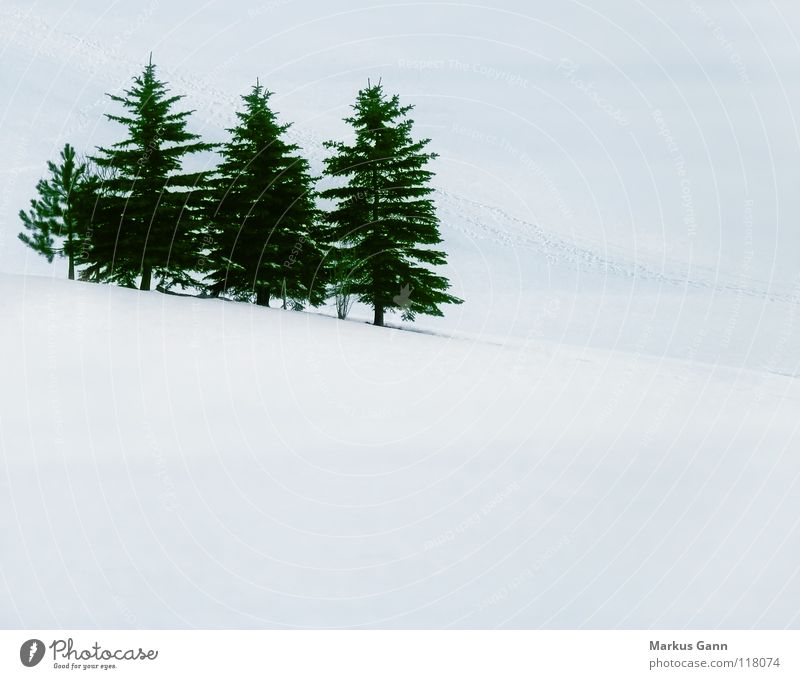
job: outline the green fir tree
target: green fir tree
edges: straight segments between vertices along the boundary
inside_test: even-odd
[[[351,116],[344,119],[354,128],[355,140],[352,145],[334,141],[325,142],[334,154],[325,161],[325,174],[340,184],[321,193],[322,197],[334,200],[337,206],[328,213],[331,242],[337,243],[347,262],[352,262],[346,284],[347,291],[374,309],[374,325],[383,326],[386,310],[399,311],[405,320],[413,320],[417,314],[441,316],[440,304],[461,304],[461,299],[447,293],[450,286],[447,279],[434,273],[431,267],[446,264],[446,253],[434,248],[441,242],[430,180],[434,174],[426,167],[437,155],[424,150],[430,140],[413,141],[411,133],[413,122],[408,116],[413,106],[401,106],[398,95],[388,97],[379,82],[359,91]]]
[[[198,268],[197,220],[191,197],[192,190],[202,182],[202,173],[185,173],[182,166],[186,156],[213,148],[186,129],[189,111],[175,111],[174,107],[183,97],[169,94],[166,84],[156,77],[156,68],[151,59],[141,75],[134,78],[133,84],[122,96],[108,95],[124,108],[123,115],[107,114],[107,118],[126,127],[127,137],[109,148],[99,148],[97,157],[91,158],[106,177],[96,186],[97,192],[92,211],[91,238],[85,256],[89,275],[131,286],[138,277],[141,290],[150,290],[154,275],[167,288],[177,284],[183,287],[195,283],[191,273]]]
[[[77,159],[74,148],[70,144],[66,144],[60,154],[60,160],[58,164],[48,160],[49,178],[40,180],[36,187],[38,197],[30,201],[30,208],[27,212],[20,211],[19,216],[27,232],[21,232],[18,238],[50,262],[58,255],[68,258],[68,278],[74,280],[76,259],[81,249],[85,224],[82,220],[78,208],[80,191],[86,174],[86,164]]]
[[[284,137],[289,125],[280,123],[268,104],[272,94],[257,82],[248,94],[242,96],[243,110],[237,112],[238,124],[229,130],[230,138],[220,149],[221,159],[210,189],[207,280],[209,289],[216,294],[224,292],[240,299],[251,299],[261,305],[269,305],[271,299],[281,298],[283,306],[317,305],[325,299],[325,282],[322,267],[323,256],[318,241],[319,219],[308,163],[299,153],[299,147],[286,141]]]

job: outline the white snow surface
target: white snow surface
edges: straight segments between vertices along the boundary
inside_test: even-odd
[[[0,626],[53,628],[292,627],[780,627],[797,625],[800,476],[798,414],[800,382],[794,377],[700,361],[550,341],[545,337],[483,338],[376,328],[362,322],[223,301],[179,297],[41,277],[4,275],[0,277],[4,370],[0,406]],[[695,330],[702,330],[702,307],[694,307]],[[663,321],[651,335],[670,331]]]

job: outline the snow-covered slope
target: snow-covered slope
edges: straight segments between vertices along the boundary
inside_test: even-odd
[[[520,627],[780,627],[797,624],[800,477],[799,380],[757,371],[538,341],[485,341],[376,328],[359,322],[220,301],[182,298],[44,278],[5,275],[0,277],[4,370],[0,406],[0,626],[11,627],[515,626]]]
[[[780,286],[773,280],[760,280],[746,262],[739,270],[706,269],[688,261],[641,248],[630,253],[576,232],[564,234],[513,216],[498,208],[441,190],[436,194],[449,261],[448,272],[457,294],[465,299],[465,305],[447,309],[445,319],[419,319],[416,326],[506,343],[524,343],[533,339],[576,346],[618,350],[628,353],[676,358],[791,375],[800,375],[800,285]]]
[[[504,0],[471,4],[290,0],[122,4],[0,1],[0,148],[0,272],[0,292],[0,627],[520,626],[573,627],[794,626],[798,625],[800,339],[796,168],[800,162],[797,6],[792,0],[745,4],[608,0],[601,5]],[[349,323],[321,314],[300,314],[63,281],[64,262],[47,265],[17,241],[18,212],[65,141],[84,152],[116,140],[107,93],[126,87],[152,51],[162,75],[195,111],[190,127],[212,142],[223,139],[241,94],[258,76],[275,92],[274,105],[317,172],[325,152],[321,141],[348,133],[341,120],[366,78],[379,78],[415,107],[416,132],[431,137],[448,275],[465,303],[438,319],[420,318],[411,332],[371,328],[358,307]]]

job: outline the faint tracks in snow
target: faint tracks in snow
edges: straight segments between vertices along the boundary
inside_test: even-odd
[[[722,274],[715,270],[687,264],[681,260],[671,259],[654,253],[640,252],[634,258],[622,248],[581,236],[566,237],[545,229],[539,225],[511,215],[501,208],[476,201],[440,188],[436,193],[442,222],[452,229],[459,231],[474,239],[484,239],[520,251],[529,251],[544,257],[552,265],[592,271],[608,275],[654,281],[674,286],[693,289],[722,291],[739,295],[798,304],[800,297],[796,291],[771,290],[768,283]]]

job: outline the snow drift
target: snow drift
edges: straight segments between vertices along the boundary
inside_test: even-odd
[[[49,628],[206,627],[782,627],[797,624],[798,568],[798,383],[794,378],[745,369],[528,339],[487,341],[372,327],[364,323],[214,300],[190,299],[89,284],[7,275],[0,277],[4,370],[0,406],[0,540],[2,547],[0,626]]]

